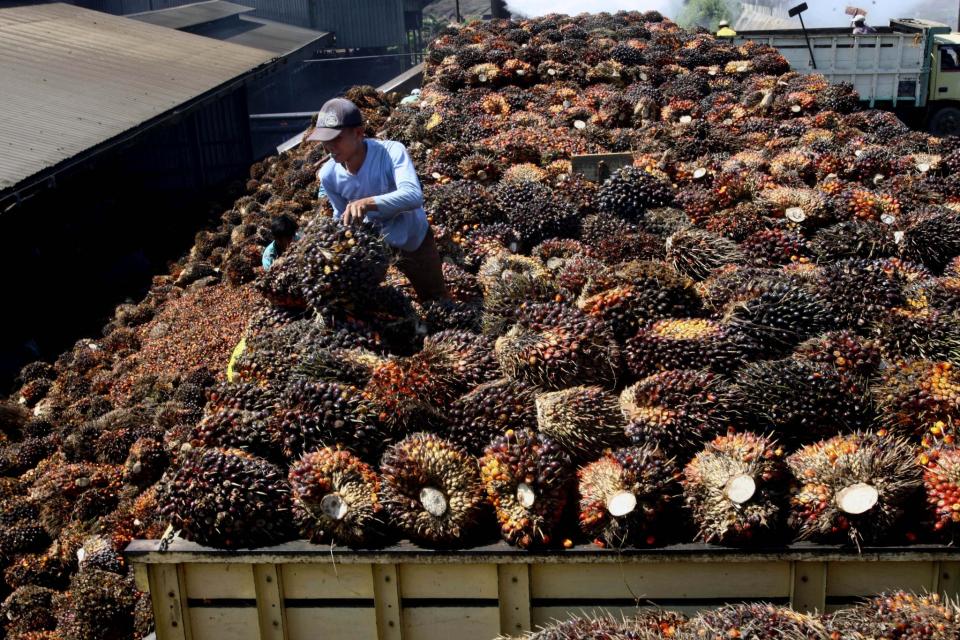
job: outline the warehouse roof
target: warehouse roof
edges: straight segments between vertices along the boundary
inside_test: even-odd
[[[270,52],[215,40],[61,3],[0,8],[0,195],[29,178],[40,179],[49,170],[149,122],[257,68],[274,58]]]
[[[133,18],[145,22],[174,29],[181,29],[210,22],[243,13],[252,12],[255,8],[220,0],[208,0],[208,1],[151,11],[129,14],[125,17]]]

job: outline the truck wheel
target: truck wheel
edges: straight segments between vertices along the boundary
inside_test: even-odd
[[[940,136],[950,136],[948,135],[960,136],[960,108],[950,106],[939,109],[932,117],[929,122],[929,130],[933,135]]]

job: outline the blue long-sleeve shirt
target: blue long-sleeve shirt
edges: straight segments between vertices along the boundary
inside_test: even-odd
[[[399,142],[365,139],[366,154],[363,164],[356,174],[349,173],[345,167],[331,160],[325,163],[319,171],[322,187],[331,203],[336,220],[340,218],[348,203],[368,197],[374,197],[377,209],[366,214],[366,220],[378,225],[390,245],[405,251],[414,251],[419,248],[428,230],[428,223],[423,206],[423,194],[413,163],[403,145]]]

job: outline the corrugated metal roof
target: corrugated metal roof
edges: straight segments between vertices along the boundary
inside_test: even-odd
[[[58,3],[0,9],[0,192],[181,105],[265,63],[274,56],[270,53],[64,4]]]
[[[208,37],[212,37],[236,44],[271,51],[277,54],[287,54],[297,50],[311,43],[332,36],[329,32],[317,31],[246,15],[240,17],[240,22],[245,28],[232,33],[202,33]]]
[[[255,8],[220,0],[208,0],[208,1],[151,11],[130,14],[125,17],[156,25],[176,29],[181,29],[210,22],[243,13],[253,12]]]

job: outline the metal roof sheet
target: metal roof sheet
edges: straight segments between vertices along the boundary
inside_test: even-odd
[[[60,3],[0,8],[0,193],[41,172],[128,131],[258,67],[273,57],[270,52],[228,43]]]
[[[126,17],[156,25],[176,29],[181,29],[210,22],[243,13],[253,12],[255,8],[220,0],[206,0],[208,1],[162,9],[129,14]]]

